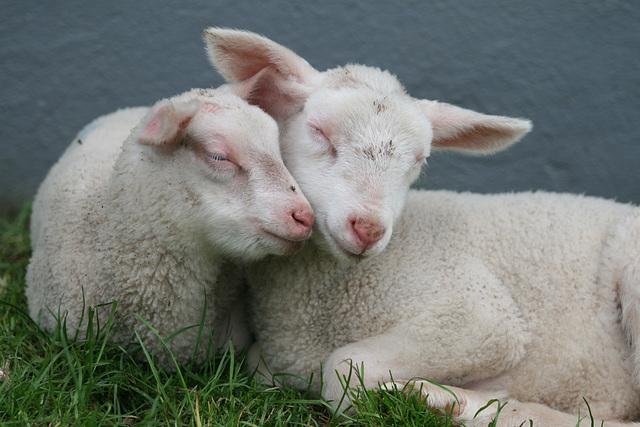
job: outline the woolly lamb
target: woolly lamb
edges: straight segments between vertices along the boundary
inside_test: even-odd
[[[364,387],[372,388],[393,378],[400,385],[417,377],[467,389],[455,389],[463,405],[457,419],[471,424],[470,417],[493,396],[535,401],[563,411],[587,413],[582,397],[587,399],[595,416],[605,419],[633,419],[640,416],[637,343],[640,333],[640,212],[636,207],[588,197],[542,193],[487,196],[446,192],[410,191],[400,218],[408,186],[418,174],[417,166],[432,148],[501,149],[530,129],[526,121],[489,117],[439,103],[411,100],[389,74],[357,65],[319,73],[290,51],[258,36],[211,29],[208,34],[213,63],[230,82],[243,82],[253,77],[258,85],[250,99],[281,120],[283,160],[315,209],[317,232],[301,251],[287,258],[269,257],[249,270],[253,323],[257,340],[249,355],[249,363],[263,372],[284,372],[307,378],[313,373],[312,389],[318,392],[322,378],[324,398],[338,404],[344,392],[340,381],[350,378],[352,387],[359,384],[355,374],[363,365]],[[534,419],[545,425],[575,425],[577,418],[536,404],[511,402],[500,421],[506,425]],[[426,403],[432,407],[451,408],[451,398],[435,399],[441,389],[420,381],[413,383],[431,397]],[[307,383],[286,375],[279,378],[288,385],[305,387]],[[418,104],[422,116],[413,109]]]
[[[402,218],[395,224],[393,237],[383,254],[356,264],[339,264],[317,245],[308,245],[299,253],[285,259],[275,258],[259,263],[250,272],[249,280],[258,345],[253,348],[252,363],[256,367],[260,352],[270,372],[287,372],[306,378],[313,372],[318,384],[323,364],[324,397],[338,403],[343,392],[339,379],[364,364],[364,384],[369,388],[390,380],[409,380],[415,377],[476,390],[506,391],[509,398],[542,403],[560,410],[588,412],[581,398],[586,397],[595,416],[605,419],[634,419],[640,415],[640,404],[633,352],[637,330],[625,319],[626,334],[621,326],[622,314],[637,308],[637,297],[632,291],[639,289],[640,209],[594,198],[544,193],[487,196],[446,192],[410,191]],[[280,298],[286,291],[289,303],[283,307]]]
[[[65,318],[68,333],[86,331],[87,308],[115,301],[122,326],[118,340],[126,343],[135,340],[134,329],[147,347],[158,344],[154,332],[127,313],[139,313],[164,337],[200,323],[206,303],[205,326],[213,326],[218,340],[225,337],[231,307],[241,288],[237,261],[255,260],[268,254],[288,254],[299,248],[310,234],[313,216],[310,206],[283,164],[279,150],[277,125],[268,115],[241,99],[246,93],[236,86],[238,95],[228,89],[212,90],[196,89],[146,108],[125,109],[97,119],[82,131],[48,174],[35,197],[32,222],[33,255],[27,273],[27,294],[31,316],[50,332],[57,327],[56,317]],[[180,333],[168,343],[177,360],[184,361],[194,356],[198,327]],[[233,330],[234,344],[247,345],[246,331]],[[204,357],[210,332],[205,329],[197,357]],[[169,355],[163,352],[157,356],[161,364],[170,368]],[[112,307],[98,309],[99,318],[104,322]]]

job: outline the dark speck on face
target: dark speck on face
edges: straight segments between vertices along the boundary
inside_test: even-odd
[[[393,156],[395,149],[394,145],[392,140],[387,141],[389,142],[382,143],[380,147],[370,147],[366,148],[362,151],[365,156],[371,160],[375,160],[378,156]]]

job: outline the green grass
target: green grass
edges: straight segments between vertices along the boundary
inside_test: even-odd
[[[173,373],[162,370],[151,361],[139,362],[132,358],[130,350],[109,342],[108,336],[113,324],[109,321],[98,334],[81,337],[68,337],[60,330],[53,334],[42,331],[28,315],[24,289],[24,277],[30,254],[28,229],[30,206],[26,206],[10,219],[0,217],[0,425],[64,426],[69,424],[95,426],[101,425],[234,426],[274,425],[327,426],[372,425],[382,426],[443,425],[443,419],[427,413],[416,399],[385,391],[368,391],[359,395],[354,419],[333,417],[328,404],[307,392],[278,387],[264,389],[257,386],[242,367],[243,355],[230,352],[209,359],[201,365],[184,367]]]

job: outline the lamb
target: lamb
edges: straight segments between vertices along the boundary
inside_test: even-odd
[[[135,342],[135,331],[150,350],[160,343],[153,331],[128,313],[138,313],[164,337],[190,327],[170,340],[167,346],[179,362],[206,356],[212,326],[216,344],[221,346],[228,333],[227,322],[241,289],[240,261],[254,260],[269,254],[288,254],[298,249],[310,235],[313,215],[310,205],[281,161],[276,123],[265,113],[241,99],[247,94],[241,87],[216,89],[196,89],[156,103],[153,107],[123,109],[95,120],[79,133],[43,182],[33,203],[32,232],[33,255],[28,268],[26,293],[31,317],[39,320],[43,328],[52,332],[58,324],[56,318],[65,320],[68,334],[86,333],[89,307],[95,307],[103,325],[112,308],[108,304],[116,300],[120,330],[116,338],[124,343]],[[241,347],[248,344],[248,333],[238,326],[230,332],[234,345]],[[166,368],[173,367],[169,353],[160,351],[156,360]],[[205,330],[196,355],[196,342],[203,313]]]
[[[311,373],[324,382],[323,396],[338,403],[344,391],[340,381],[364,365],[364,383],[368,388],[392,380],[409,380],[418,377],[449,385],[493,393],[505,390],[509,399],[538,402],[562,411],[588,413],[582,400],[585,396],[594,414],[601,419],[634,419],[640,415],[640,394],[633,373],[635,366],[629,326],[621,327],[621,311],[634,304],[621,289],[638,289],[640,218],[639,208],[594,198],[544,193],[487,196],[439,191],[410,191],[404,212],[384,253],[356,264],[340,264],[314,244],[286,259],[269,259],[250,270],[249,282],[258,344],[252,350],[252,364],[257,367],[261,357],[270,372],[288,372],[307,379]],[[284,309],[278,300],[286,289],[289,302]],[[289,385],[302,386],[289,377],[283,377]]]
[[[576,425],[575,411],[586,414],[585,397],[596,417],[603,419],[637,419],[640,415],[640,351],[636,345],[640,335],[640,208],[583,196],[539,192],[486,196],[452,192],[407,190],[431,148],[491,152],[507,147],[530,129],[528,121],[488,116],[433,101],[411,99],[388,73],[355,65],[319,73],[288,49],[254,34],[210,28],[207,33],[211,62],[229,82],[240,84],[254,78],[256,87],[248,101],[262,107],[281,122],[283,160],[314,208],[316,232],[302,250],[286,258],[272,256],[251,266],[248,273],[252,322],[256,339],[247,358],[250,365],[268,377],[273,373],[290,373],[277,379],[286,385],[304,387],[313,374],[312,388],[337,405],[345,394],[343,384],[354,387],[361,383],[369,389],[394,380],[399,387],[408,382],[423,393],[427,405],[442,409],[451,408],[451,399],[437,399],[439,389],[421,378],[454,387],[462,406],[456,413],[458,421],[482,424],[486,419],[470,419],[491,397],[508,397],[514,410],[500,422],[515,425],[532,418],[546,425]],[[281,303],[285,291],[289,302]]]

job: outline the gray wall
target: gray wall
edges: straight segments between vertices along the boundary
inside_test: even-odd
[[[575,192],[640,203],[640,29],[640,3],[633,1],[490,1],[486,0],[418,1],[314,0],[302,2],[286,1],[221,1],[157,2],[148,0],[96,2],[64,1],[48,2],[0,0],[0,212],[13,208],[32,196],[49,168],[80,129],[93,118],[124,106],[153,104],[156,100],[199,86],[217,86],[223,82],[208,64],[203,49],[201,31],[208,26],[236,27],[259,32],[291,48],[321,70],[354,61],[386,69],[397,75],[413,96],[440,100],[489,113],[528,117],[534,121],[535,131],[508,151],[492,157],[470,158],[448,154],[433,155],[420,184],[428,187],[490,192],[538,189]]]

